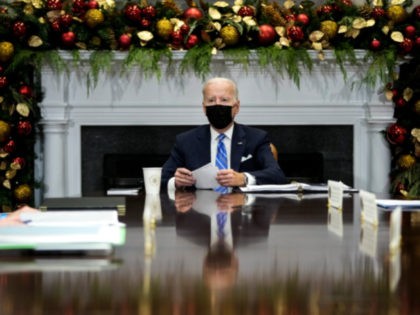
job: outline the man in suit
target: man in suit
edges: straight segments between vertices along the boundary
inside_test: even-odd
[[[249,184],[281,184],[287,181],[283,172],[274,158],[270,148],[270,142],[265,131],[233,122],[235,117],[239,113],[240,105],[236,83],[228,78],[214,78],[209,80],[204,84],[202,92],[203,93],[202,108],[209,121],[209,125],[200,126],[176,136],[176,141],[169,158],[164,164],[162,172],[162,187],[173,188],[194,187],[196,180],[193,176],[192,171],[210,163],[216,166],[216,158],[219,134],[225,134],[223,141],[226,148],[227,159],[228,163],[227,167],[218,171],[216,179],[219,185],[225,187],[240,187]]]

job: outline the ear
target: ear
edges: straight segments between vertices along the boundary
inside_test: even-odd
[[[233,116],[235,116],[239,113],[240,107],[240,102],[238,99],[234,105],[233,112]]]
[[[204,101],[202,104],[202,108],[205,115],[206,115],[206,106],[204,105]]]

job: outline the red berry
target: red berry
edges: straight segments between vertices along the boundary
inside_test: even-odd
[[[381,42],[377,39],[373,39],[370,44],[370,48],[373,50],[379,50],[381,47]]]
[[[241,7],[238,11],[238,15],[242,17],[249,16],[253,17],[255,13],[253,8],[249,6],[245,6]]]

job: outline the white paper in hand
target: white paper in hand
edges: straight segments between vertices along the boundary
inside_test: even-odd
[[[218,168],[210,163],[208,164],[203,166],[193,171],[192,170],[193,176],[196,180],[195,188],[199,189],[213,189],[219,186],[218,182],[216,181],[216,177],[218,170]]]

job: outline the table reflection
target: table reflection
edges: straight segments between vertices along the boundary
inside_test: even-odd
[[[222,196],[209,191],[178,191],[172,198],[164,193],[151,202],[143,195],[127,198],[127,210],[120,219],[127,224],[127,242],[109,257],[76,256],[40,257],[17,254],[2,255],[0,263],[0,314],[11,314],[233,314],[414,314],[420,312],[417,296],[420,291],[418,267],[420,263],[420,220],[418,213],[404,213],[400,253],[389,253],[389,215],[383,212],[376,227],[364,226],[360,220],[360,201],[357,195],[345,196],[342,209],[338,212],[327,208],[327,196],[312,196],[308,198],[293,198],[285,195],[232,193]],[[222,237],[218,238],[217,215],[220,211],[227,214]],[[69,268],[69,262],[77,261],[78,268]],[[21,265],[30,262],[32,267],[23,269]],[[96,267],[88,266],[96,259]],[[38,259],[40,264],[33,263]]]

